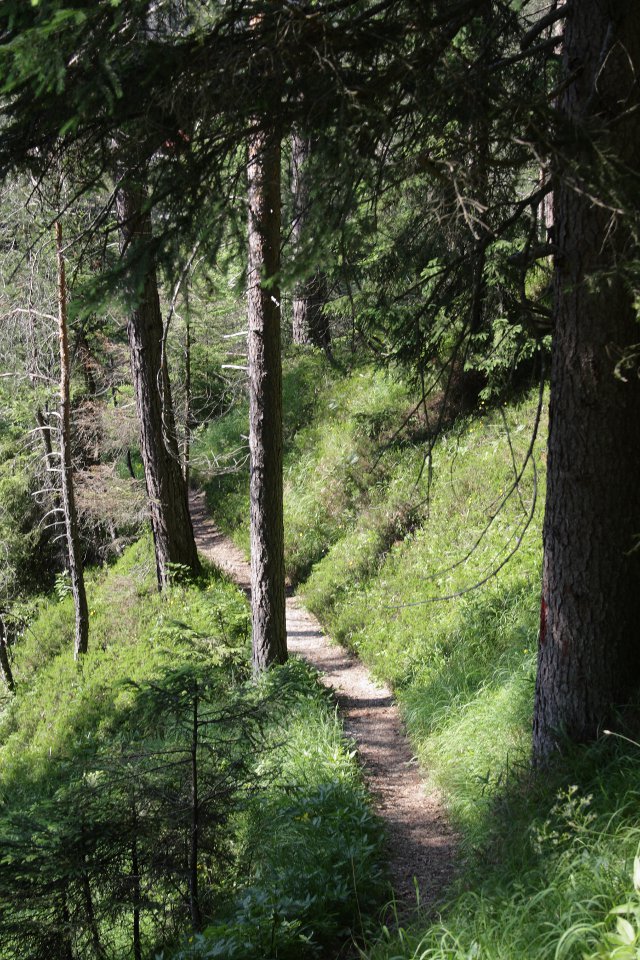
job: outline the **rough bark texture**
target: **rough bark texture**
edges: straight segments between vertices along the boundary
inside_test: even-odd
[[[617,362],[640,337],[631,295],[619,267],[637,254],[621,217],[590,201],[577,176],[568,178],[565,171],[556,177],[555,214],[557,241],[555,331],[552,369],[547,503],[544,530],[544,569],[533,744],[535,760],[542,763],[557,749],[561,735],[579,743],[594,738],[640,685],[640,645],[636,636],[640,619],[640,552],[632,552],[640,530],[640,382],[634,370],[625,383],[614,374]],[[640,21],[633,1],[581,0],[567,22],[564,56],[565,71],[577,75],[558,105],[568,133],[566,148],[578,172],[595,154],[588,145],[595,138],[623,164],[636,171],[640,136],[637,77],[640,66]]]
[[[69,570],[75,611],[75,627],[74,656],[76,660],[88,650],[89,615],[84,580],[73,482],[70,405],[70,372],[67,321],[67,301],[65,267],[62,245],[62,225],[56,222],[56,241],[58,276],[58,307],[60,362],[60,442],[62,503],[66,528]]]
[[[326,275],[321,271],[316,271],[313,275],[296,285],[293,298],[293,312],[292,333],[294,342],[300,344],[312,344],[327,350],[330,346],[331,339],[328,319],[325,315],[323,309],[327,299],[328,288]],[[309,205],[311,201],[308,173],[305,168],[313,147],[312,140],[295,129],[292,135],[292,177],[293,209],[294,219],[292,233],[292,238],[295,251],[299,254],[304,246],[305,234],[307,230]]]
[[[280,326],[280,294],[272,279],[278,275],[280,255],[280,145],[276,135],[263,134],[254,136],[249,147],[248,183],[249,203],[248,324],[248,354],[250,387],[251,535],[253,669],[257,673],[275,662],[283,663],[287,658],[285,614],[282,448],[282,384]]]
[[[188,506],[188,493],[181,466],[166,359],[163,349],[163,327],[155,268],[151,264],[146,270],[142,292],[137,299],[137,306],[130,312],[127,325],[134,387],[140,427],[140,440],[154,541],[158,582],[161,590],[170,582],[172,564],[184,565],[197,573],[199,565]],[[123,188],[118,191],[117,205],[123,252],[135,253],[135,245],[148,242],[151,231],[150,216],[143,210],[143,192],[130,188]]]

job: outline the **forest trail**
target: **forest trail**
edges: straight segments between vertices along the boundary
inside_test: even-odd
[[[453,875],[457,844],[438,793],[425,787],[403,727],[399,711],[388,688],[373,682],[368,671],[358,659],[340,646],[329,641],[316,618],[304,609],[297,596],[287,598],[287,631],[289,652],[302,657],[318,671],[323,684],[332,690],[338,705],[346,734],[354,740],[378,814],[387,823],[390,878],[394,889],[400,918],[405,919],[416,909],[416,883],[418,888],[420,910],[428,910],[440,900]],[[250,567],[240,550],[209,520],[203,494],[191,493],[190,506],[198,550],[228,574],[248,595],[250,591]]]

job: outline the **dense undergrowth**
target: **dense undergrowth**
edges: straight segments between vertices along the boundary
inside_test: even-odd
[[[541,523],[545,476],[546,400],[541,406],[537,390],[504,406],[486,405],[472,418],[458,418],[430,448],[426,418],[401,380],[363,365],[346,374],[330,370],[319,355],[303,353],[288,360],[285,373],[286,429],[285,528],[287,573],[334,637],[357,651],[378,677],[393,683],[417,754],[442,791],[461,838],[458,880],[450,891],[437,891],[450,901],[438,922],[422,920],[409,930],[388,934],[366,952],[373,958],[544,960],[551,957],[640,957],[640,903],[633,887],[632,868],[639,841],[640,747],[613,736],[592,748],[569,752],[559,768],[537,777],[528,767],[540,593]],[[211,477],[201,473],[216,520],[246,547],[247,476],[244,470]],[[199,439],[199,452],[228,451],[237,457],[246,429],[246,410],[238,405],[226,419],[210,426]]]
[[[147,538],[132,546],[115,565],[92,572],[88,585],[91,626],[90,651],[78,666],[72,660],[73,612],[65,581],[58,580],[57,595],[35,601],[27,631],[14,648],[15,698],[5,700],[0,717],[0,958],[12,958],[129,957],[312,957],[363,934],[386,889],[380,863],[381,826],[371,814],[352,752],[343,739],[333,707],[310,671],[297,660],[273,671],[258,685],[250,680],[247,604],[241,593],[214,571],[207,571],[197,583],[177,581],[164,598],[157,595],[150,542]]]

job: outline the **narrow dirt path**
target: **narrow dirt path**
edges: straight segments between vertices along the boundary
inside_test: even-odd
[[[373,682],[363,664],[341,646],[329,642],[316,618],[305,610],[296,596],[287,598],[287,630],[289,652],[304,658],[318,670],[322,683],[334,692],[347,735],[355,741],[369,788],[374,798],[377,811],[388,825],[390,873],[400,916],[406,918],[416,907],[416,884],[419,890],[420,908],[428,911],[438,901],[453,875],[457,839],[449,826],[438,792],[426,790],[403,727],[398,709],[388,689]],[[196,539],[200,551],[228,574],[245,592],[250,593],[250,568],[239,549],[215,528],[208,517],[203,494],[192,494],[191,511]]]

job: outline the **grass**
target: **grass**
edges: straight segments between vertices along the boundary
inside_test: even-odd
[[[358,652],[376,676],[391,683],[402,708],[414,748],[432,782],[439,785],[460,838],[462,869],[439,920],[425,918],[410,929],[384,933],[363,952],[372,960],[529,960],[640,957],[640,902],[633,883],[633,864],[640,840],[637,817],[640,788],[640,747],[614,739],[569,753],[558,768],[537,777],[530,769],[529,756],[539,614],[542,509],[545,486],[545,406],[538,439],[527,458],[537,414],[538,396],[528,396],[503,408],[481,409],[475,417],[457,422],[436,444],[428,463],[417,417],[395,435],[415,402],[399,379],[362,366],[343,376],[327,369],[310,380],[297,374],[297,408],[307,411],[287,431],[285,498],[287,571],[308,604],[335,638]],[[230,523],[223,493],[212,491],[209,503],[240,542],[246,542],[246,496]],[[210,443],[227,428],[219,423],[207,434]],[[305,393],[312,383],[322,383],[323,395]],[[290,372],[302,361],[289,359]],[[236,477],[236,491],[246,481]]]
[[[92,928],[106,958],[130,955],[132,915],[126,896],[131,837],[137,837],[145,893],[141,921],[144,955],[238,957],[313,957],[363,933],[386,890],[380,859],[381,828],[372,813],[350,743],[345,741],[332,703],[312,672],[297,660],[274,670],[258,685],[251,682],[248,609],[243,594],[211,568],[195,582],[178,582],[162,598],[156,591],[150,539],[146,538],[129,548],[118,562],[87,577],[91,625],[89,652],[78,666],[72,659],[73,611],[62,581],[56,595],[36,601],[28,629],[13,650],[17,693],[0,714],[0,900],[0,957],[61,956],[94,956]],[[181,850],[185,812],[189,810],[188,773],[182,762],[195,695],[203,712],[200,791],[204,799],[200,865],[206,928],[190,938],[181,853],[173,867],[171,850]],[[94,923],[87,921],[86,886],[92,892]],[[131,797],[138,807],[132,834]]]

